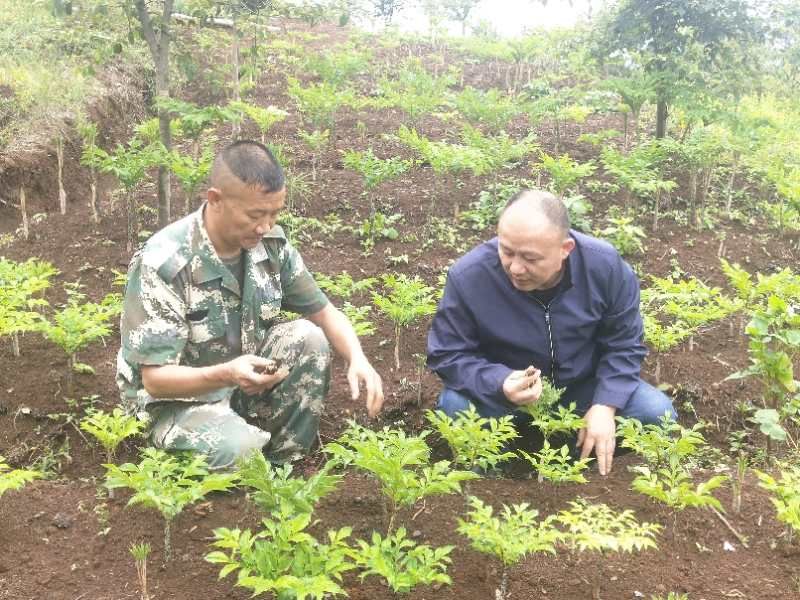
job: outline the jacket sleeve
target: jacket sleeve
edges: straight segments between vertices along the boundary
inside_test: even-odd
[[[443,296],[433,320],[428,336],[427,365],[442,378],[445,386],[472,398],[480,413],[494,415],[506,414],[516,407],[505,398],[501,385],[513,370],[502,364],[490,362],[481,350],[478,328],[473,315],[465,300],[465,296],[452,273],[447,278]]]
[[[609,294],[613,297],[597,334],[597,346],[599,359],[596,376],[598,382],[592,403],[612,406],[618,409],[624,408],[633,393],[639,385],[641,364],[646,354],[646,349],[643,343],[643,326],[640,311],[640,293],[639,282],[632,269],[619,257],[614,272],[609,279]]]

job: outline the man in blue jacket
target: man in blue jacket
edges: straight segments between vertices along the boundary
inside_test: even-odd
[[[437,407],[451,416],[473,404],[483,417],[509,415],[519,406],[536,402],[541,394],[541,375],[548,377],[557,387],[566,387],[561,402],[575,402],[586,423],[576,440],[584,458],[595,452],[601,475],[610,472],[615,448],[615,415],[635,418],[645,423],[657,423],[667,410],[676,417],[669,397],[640,379],[640,367],[646,351],[642,341],[643,327],[639,307],[639,282],[633,271],[610,244],[570,229],[568,213],[561,200],[546,192],[525,189],[510,200],[499,219],[497,237],[474,248],[450,268],[444,293],[428,335],[428,365],[445,383]]]

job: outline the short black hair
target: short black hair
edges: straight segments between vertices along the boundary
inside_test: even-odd
[[[511,206],[523,198],[531,202],[536,210],[546,217],[550,224],[562,230],[566,235],[569,231],[571,226],[569,214],[567,208],[561,199],[549,192],[535,189],[524,188],[515,193],[507,202],[500,216]]]
[[[237,140],[226,147],[216,156],[212,170],[211,179],[213,183],[223,164],[240,181],[251,186],[260,188],[266,193],[271,193],[279,191],[285,187],[285,176],[283,170],[268,147],[256,141],[248,140]]]

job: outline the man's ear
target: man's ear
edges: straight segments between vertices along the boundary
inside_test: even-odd
[[[576,244],[574,239],[568,236],[562,243],[562,248],[561,246],[562,254],[562,259],[565,259],[574,249]]]
[[[217,208],[220,204],[222,199],[222,195],[221,191],[217,188],[212,187],[207,190],[207,199],[209,206],[213,208]]]

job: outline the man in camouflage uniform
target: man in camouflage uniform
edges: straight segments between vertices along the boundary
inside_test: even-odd
[[[196,212],[158,231],[134,256],[130,264],[121,323],[121,346],[117,362],[117,382],[127,409],[150,421],[152,443],[163,449],[203,451],[213,468],[227,468],[240,457],[262,447],[271,462],[287,462],[308,451],[316,438],[325,395],[329,387],[330,343],[349,363],[347,376],[353,399],[358,398],[360,385],[364,383],[368,413],[375,417],[383,404],[382,380],[365,357],[350,322],[325,297],[276,222],[286,198],[284,174],[269,150],[257,142],[239,141],[225,148],[213,163],[206,203]],[[307,318],[276,325],[280,309],[296,312]],[[246,419],[258,418],[258,428]]]

